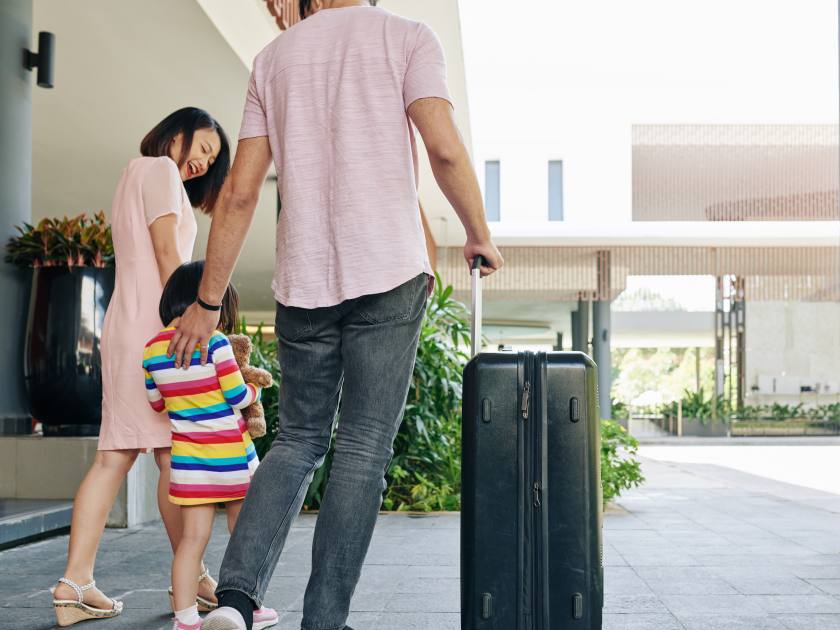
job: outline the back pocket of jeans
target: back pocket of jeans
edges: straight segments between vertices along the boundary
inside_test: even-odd
[[[428,277],[424,272],[414,278],[390,291],[384,293],[365,296],[358,301],[356,309],[360,316],[371,324],[379,324],[394,321],[402,321],[410,319],[417,314],[425,302]]]
[[[293,342],[299,339],[312,330],[312,324],[307,309],[285,306],[278,303],[275,320],[275,333],[277,337]]]

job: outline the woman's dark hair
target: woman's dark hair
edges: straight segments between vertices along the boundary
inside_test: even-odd
[[[218,133],[220,140],[220,152],[204,175],[185,181],[184,185],[192,206],[200,209],[209,214],[212,210],[230,168],[230,150],[228,138],[220,124],[207,111],[193,107],[185,107],[170,114],[154,127],[141,141],[140,150],[142,155],[151,157],[170,156],[171,143],[179,133],[182,134],[182,152],[176,161],[180,168],[188,157],[195,131],[201,129],[209,129]]]
[[[175,270],[168,280],[164,288],[159,307],[160,320],[167,326],[175,319],[182,316],[190,305],[196,302],[199,287],[204,269],[204,261],[193,261],[182,265]],[[229,285],[223,297],[218,329],[225,334],[231,334],[235,332],[238,324],[238,315],[239,297],[233,285]]]
[[[305,19],[306,14],[311,6],[313,0],[299,0],[299,11],[301,20]],[[376,6],[378,0],[367,0],[371,6]]]

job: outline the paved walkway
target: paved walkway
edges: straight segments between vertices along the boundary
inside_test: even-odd
[[[648,459],[643,463],[649,482],[642,488],[629,493],[605,517],[606,604],[604,630],[840,630],[840,496],[793,486],[725,468],[702,464],[673,464]],[[440,515],[418,518],[402,515],[383,515],[380,521],[349,622],[357,630],[454,630],[458,628],[458,515]],[[132,531],[107,531],[96,575],[103,588],[125,599],[126,611],[120,620],[87,623],[83,627],[131,629],[169,628],[165,590],[169,582],[169,549],[160,525]],[[0,628],[52,628],[47,588],[61,570],[67,538],[60,537],[0,553]],[[268,603],[284,611],[279,630],[298,630],[314,519],[306,515],[298,520],[269,590]],[[219,520],[208,557],[211,568],[218,569],[226,538]]]

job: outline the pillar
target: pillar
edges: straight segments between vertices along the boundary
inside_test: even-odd
[[[599,402],[602,418],[611,419],[611,378],[612,374],[611,351],[611,300],[598,300],[593,303],[593,359],[598,367],[598,380]]]
[[[578,300],[578,306],[576,311],[572,311],[572,350],[589,354],[589,313],[592,304],[591,300],[585,300],[582,298]]]
[[[723,277],[718,276],[716,279],[715,314],[715,364],[714,395],[715,399],[724,394],[725,380],[725,363],[724,358],[725,336],[725,327],[726,329],[723,285],[724,281]],[[713,412],[717,409],[716,405],[713,405]]]
[[[612,373],[611,350],[611,292],[610,279],[611,251],[606,250],[598,252],[597,259],[598,283],[598,295],[592,306],[593,321],[592,326],[592,346],[593,358],[598,368],[598,380],[599,404],[602,418],[611,419],[611,381]]]
[[[586,299],[580,298],[578,302],[577,310],[572,312],[571,316],[572,322],[572,350],[589,354],[589,349],[590,309],[591,301]]]
[[[745,297],[745,290],[746,284],[744,276],[736,279],[735,296],[735,311],[736,315],[735,320],[736,348],[736,368],[737,390],[736,407],[738,411],[742,411],[745,403],[746,389],[746,327],[745,310],[746,306]]]
[[[32,89],[35,79],[34,74],[23,67],[23,50],[38,46],[32,39],[33,0],[3,0],[0,4],[0,148],[0,243],[4,247],[9,237],[14,234],[14,226],[31,220],[32,154]],[[0,433],[18,431],[30,423],[23,373],[24,330],[28,299],[29,274],[3,262],[0,255],[0,293],[3,297],[3,306],[0,310],[0,328],[7,332],[4,351],[0,356],[0,368],[4,376],[0,381]]]
[[[695,389],[698,394],[701,388],[701,348],[697,346],[694,350],[695,356],[695,367],[696,387]]]

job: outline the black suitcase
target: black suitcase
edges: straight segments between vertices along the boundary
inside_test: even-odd
[[[473,357],[464,372],[462,443],[461,588],[461,630],[600,630],[602,626],[603,591],[602,545],[602,497],[600,481],[600,422],[598,406],[596,366],[586,354],[575,352],[490,352],[478,354],[481,316],[480,278],[473,268]]]

